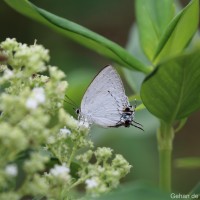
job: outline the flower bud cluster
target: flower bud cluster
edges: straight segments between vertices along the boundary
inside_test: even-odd
[[[49,58],[49,51],[45,49],[42,45],[34,44],[29,46],[18,42],[14,39],[8,39],[0,43],[0,51],[1,55],[5,55],[6,59],[0,64],[0,152],[1,159],[0,172],[1,176],[0,181],[0,199],[21,199],[26,196],[33,196],[42,195],[46,196],[51,187],[43,174],[48,167],[51,157],[40,150],[47,144],[50,137],[55,135],[67,122],[58,116],[62,111],[65,116],[65,112],[62,107],[67,87],[67,83],[64,79],[66,75],[56,67],[47,65]],[[51,123],[55,120],[58,123]],[[54,195],[50,192],[49,196]],[[43,75],[48,74],[49,76]]]
[[[117,186],[121,178],[125,176],[130,170],[130,166],[126,160],[120,155],[113,155],[112,149],[104,147],[94,150],[94,145],[88,136],[90,128],[89,124],[78,122],[64,110],[63,104],[68,83],[65,80],[65,74],[55,66],[48,66],[49,56],[49,51],[42,46],[37,44],[29,45],[20,43],[13,39],[8,38],[4,42],[0,43],[0,55],[3,55],[5,59],[0,63],[0,153],[1,160],[0,167],[0,200],[6,199],[19,200],[27,197],[32,199],[39,196],[43,199],[72,199],[76,189],[81,185],[85,184],[85,190],[87,194],[98,195],[109,191]]]
[[[79,162],[82,162],[82,167],[79,171],[78,174],[79,172],[80,177],[86,177],[85,183],[86,189],[87,192],[95,196],[99,195],[99,194],[107,192],[114,188],[116,188],[119,184],[119,180],[126,175],[130,171],[131,167],[127,161],[122,156],[118,154],[113,157],[112,149],[104,147],[100,148],[99,146],[96,151],[91,152],[93,151],[90,150],[83,154],[76,157]],[[89,163],[92,158],[97,161],[94,163]]]

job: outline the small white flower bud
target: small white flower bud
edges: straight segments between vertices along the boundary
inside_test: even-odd
[[[87,189],[92,189],[97,187],[98,185],[97,181],[93,179],[88,179],[85,181]]]
[[[18,173],[18,169],[16,165],[14,164],[10,164],[6,166],[5,171],[6,174],[12,176],[16,176]]]

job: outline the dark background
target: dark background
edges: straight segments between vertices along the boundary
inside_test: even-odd
[[[0,41],[4,41],[6,37],[15,38],[20,42],[24,43],[33,44],[36,38],[38,44],[44,45],[44,47],[50,50],[51,59],[50,64],[57,66],[66,72],[69,85],[69,95],[79,104],[81,100],[82,96],[88,85],[98,71],[108,64],[112,64],[112,61],[105,58],[89,50],[53,31],[49,28],[19,14],[8,6],[2,1],[0,1]],[[135,20],[134,5],[134,1],[130,0],[103,0],[99,1],[89,0],[85,1],[79,0],[32,0],[37,6],[82,25],[96,32],[125,47],[129,34],[130,29]],[[124,181],[142,180],[154,185],[158,185],[158,157],[156,140],[156,136],[155,132],[150,131],[145,126],[145,133],[141,132],[132,128],[107,129],[92,127],[91,136],[95,142],[96,146],[107,146],[113,148],[115,152],[123,155],[133,166],[131,172]],[[200,125],[199,121],[200,117],[200,112],[191,115],[184,128],[175,136],[173,154],[173,159],[184,157],[200,156]],[[174,191],[186,193],[199,181],[200,177],[199,170],[184,169],[176,168],[173,162],[173,169],[172,173],[173,187]],[[69,112],[73,113],[73,109],[68,106]],[[141,124],[140,112],[136,113],[139,118]],[[184,6],[189,1],[182,1]],[[133,94],[128,89],[128,95]],[[123,79],[125,83],[125,87],[127,87],[126,81]]]

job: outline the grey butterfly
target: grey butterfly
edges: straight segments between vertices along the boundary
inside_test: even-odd
[[[142,125],[139,123],[134,121],[135,107],[131,106],[125,93],[124,87],[119,75],[114,68],[110,64],[100,71],[91,83],[87,89],[82,99],[80,108],[76,110],[80,121],[89,123],[90,124],[96,124],[103,127],[118,127],[122,126],[127,127],[134,126],[142,130],[143,130]]]

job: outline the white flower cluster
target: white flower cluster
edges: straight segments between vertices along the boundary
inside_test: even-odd
[[[7,165],[5,169],[5,173],[10,176],[14,176],[15,177],[18,173],[18,169],[16,165],[17,164],[10,164],[8,165]]]
[[[123,177],[128,173],[129,173],[131,167],[127,161],[121,155],[117,155],[112,159],[113,154],[112,153],[112,149],[104,147],[100,148],[100,147],[95,151],[94,152],[90,150],[85,153],[80,155],[76,157],[80,162],[84,163],[84,167],[79,171],[80,177],[88,177],[85,181],[86,187],[86,191],[91,194],[96,196],[96,195],[110,191],[112,189],[117,187],[119,183],[119,180]],[[91,164],[90,161],[90,160],[94,155],[96,159],[96,164]]]
[[[0,131],[0,147],[1,161],[0,172],[1,176],[0,181],[0,188],[4,188],[0,193],[0,200],[5,193],[9,199],[22,199],[28,195],[35,196],[39,194],[43,194],[48,198],[52,198],[56,199],[57,194],[61,191],[60,185],[56,190],[50,190],[54,185],[49,184],[43,174],[46,169],[46,164],[50,159],[51,152],[44,152],[43,147],[48,144],[48,138],[53,137],[58,140],[57,134],[62,126],[67,129],[60,132],[67,134],[66,130],[72,130],[70,122],[66,123],[66,112],[62,107],[68,82],[64,81],[65,74],[55,66],[46,66],[49,59],[49,51],[45,49],[42,45],[35,44],[30,46],[26,44],[19,43],[14,39],[8,39],[0,43]],[[21,172],[25,174],[24,181],[27,184],[17,185],[20,190],[15,190],[16,186],[12,185],[16,182],[16,177],[21,176]],[[51,172],[54,174],[62,170],[69,176],[69,171],[63,165],[60,169],[58,166]],[[59,153],[57,143],[54,147],[61,157],[67,156],[61,150]],[[43,74],[49,74],[49,77]],[[12,192],[12,198],[9,196]],[[62,112],[62,118],[60,114]]]
[[[89,189],[94,189],[94,188],[98,187],[98,184],[97,180],[96,180],[93,178],[89,179],[88,178],[85,182],[86,184],[86,188]]]
[[[86,121],[81,124],[64,110],[63,105],[67,84],[64,73],[56,67],[46,65],[49,59],[48,51],[43,46],[35,44],[29,46],[26,44],[17,43],[16,39],[8,39],[0,44],[0,138],[0,152],[7,152],[1,154],[0,179],[0,188],[4,188],[4,191],[0,190],[0,199],[19,199],[23,199],[28,196],[34,197],[41,194],[46,199],[72,199],[71,197],[74,193],[74,189],[81,185],[85,185],[86,193],[96,195],[107,192],[116,187],[119,183],[120,179],[130,171],[130,166],[126,160],[120,155],[113,156],[113,150],[105,147],[94,149],[94,144],[88,137],[90,127]],[[16,179],[24,173],[23,181],[16,191],[15,185]],[[50,76],[43,75],[43,73],[47,74]]]
[[[57,164],[50,170],[50,174],[56,177],[63,177],[61,178],[68,176],[69,176],[70,169],[66,166],[66,163],[61,164],[63,165],[57,165]]]
[[[26,107],[29,109],[35,109],[39,106],[38,105],[45,103],[45,95],[44,88],[40,87],[37,87],[33,89],[30,96],[27,100],[26,103]]]
[[[16,69],[20,69],[26,65],[26,69],[22,72],[25,74],[29,76],[33,73],[41,72],[42,71],[46,70],[45,62],[49,61],[49,51],[45,49],[42,45],[38,45],[36,44],[29,46],[26,44],[18,43],[15,38],[13,39],[8,38],[3,42],[1,43],[1,47],[8,56],[8,64],[9,64]]]
[[[7,69],[4,71],[3,78],[4,78],[8,80],[8,79],[12,78],[14,74],[11,70]]]
[[[71,131],[70,130],[66,128],[66,126],[63,127],[65,128],[61,128],[59,134],[60,137],[63,138],[67,138],[71,133]]]

